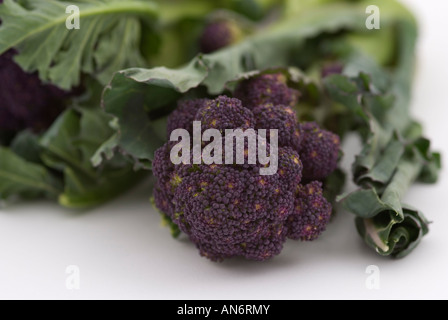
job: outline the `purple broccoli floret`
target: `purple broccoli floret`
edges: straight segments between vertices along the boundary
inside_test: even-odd
[[[298,124],[297,116],[295,112],[291,107],[282,105],[265,104],[257,107],[253,110],[256,123],[256,129],[277,129],[278,131],[278,139],[279,146],[286,147],[290,147],[296,150],[299,150],[302,138],[301,128]],[[270,140],[269,130],[267,130],[267,136]]]
[[[179,227],[199,248],[201,255],[215,261],[236,256],[241,256],[254,260],[265,260],[280,253],[287,234],[285,224],[290,215],[294,213],[293,207],[295,195],[291,186],[299,181],[302,169],[298,154],[290,148],[279,154],[279,171],[276,175],[266,176],[259,175],[259,171],[251,167],[219,165],[186,165],[176,166],[175,178],[178,184],[174,192],[174,214],[171,218]]]
[[[173,111],[168,118],[167,129],[167,134],[169,138],[172,131],[176,129],[186,129],[191,135],[193,132],[193,128],[192,124],[196,116],[197,112],[199,108],[203,107],[208,100],[206,99],[197,99],[193,100],[187,100],[179,101],[176,110]]]
[[[318,180],[322,180],[332,173],[337,167],[340,148],[340,138],[331,132],[321,129],[315,122],[301,124],[301,128],[303,133],[303,140],[301,144],[300,152],[301,159],[304,167],[303,176],[306,181]]]
[[[13,60],[13,56],[17,53],[13,50],[10,50],[0,56],[0,97],[2,98],[0,102],[0,131],[14,133],[24,129],[31,129],[36,132],[39,132],[46,129],[52,124],[54,120],[63,110],[65,106],[65,100],[71,95],[51,85],[46,85],[41,82],[36,74],[31,74],[25,73]]]
[[[200,47],[201,52],[206,53],[211,53],[235,43],[242,37],[242,32],[239,26],[235,22],[226,20],[218,20],[220,21],[215,21],[208,24],[205,27],[199,41]]]
[[[195,121],[201,121],[202,130],[213,129],[219,129],[223,134],[225,129],[235,129],[239,128],[244,129],[253,128],[255,124],[253,113],[242,105],[241,101],[237,99],[224,96],[219,96],[217,99],[206,101],[202,107],[198,111],[195,117]]]
[[[283,74],[280,73],[276,74],[264,74],[241,82],[236,89],[234,95],[243,102],[243,106],[252,110],[257,107],[264,104],[282,105],[294,107],[298,102],[299,96],[299,92],[296,90],[288,87],[286,78]]]
[[[330,219],[332,210],[332,205],[323,197],[322,183],[315,181],[304,186],[299,184],[296,191],[296,197],[294,205],[295,214],[290,216],[288,222],[288,237],[296,240],[300,239],[306,241],[316,240],[325,229]]]

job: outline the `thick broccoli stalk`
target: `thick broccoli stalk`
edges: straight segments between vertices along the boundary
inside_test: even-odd
[[[244,107],[248,108],[252,110],[257,107],[264,104],[283,105],[293,107],[298,103],[300,93],[296,90],[288,87],[287,82],[287,78],[281,73],[276,74],[263,74],[241,82],[237,87],[234,94],[236,98],[240,99],[243,103]]]
[[[239,41],[243,37],[243,33],[241,29],[236,22],[229,20],[219,20],[208,23],[205,27],[199,41],[200,48],[201,52],[206,53],[211,53],[228,46],[233,44]]]
[[[298,124],[297,116],[294,110],[288,106],[280,105],[274,106],[272,103],[260,105],[253,110],[256,123],[255,129],[278,129],[278,140],[279,146],[286,147],[290,147],[298,151],[302,140],[302,133],[299,125]],[[266,137],[270,138],[269,132]]]
[[[36,74],[31,74],[25,73],[13,60],[13,56],[17,53],[13,50],[10,50],[0,56],[0,97],[2,98],[0,102],[0,132],[13,134],[24,129],[31,129],[36,132],[42,131],[48,128],[65,107],[64,101],[71,95],[51,85],[46,85],[41,82]]]
[[[303,133],[303,140],[300,149],[300,154],[304,169],[303,176],[307,181],[318,180],[323,180],[333,172],[337,168],[340,148],[340,138],[336,135],[328,131],[321,129],[315,122],[309,122],[301,125]]]
[[[187,113],[190,120],[201,121],[203,129],[215,128],[222,132],[226,129],[279,129],[279,139],[282,145],[278,150],[278,169],[275,174],[266,176],[260,174],[261,164],[191,164],[173,165],[170,159],[171,148],[178,142],[169,142],[156,151],[153,166],[154,175],[157,180],[154,190],[154,201],[157,207],[195,243],[201,255],[215,261],[238,256],[253,260],[266,260],[280,253],[287,238],[306,240],[315,240],[325,228],[331,213],[331,205],[323,196],[321,182],[313,182],[301,186],[303,170],[301,158],[297,150],[302,135],[295,135],[299,127],[295,113],[290,107],[282,105],[263,104],[252,111],[244,106],[238,99],[221,96],[213,100],[197,100],[181,103],[180,108],[169,119],[168,127],[174,130],[177,124],[181,128],[191,129],[191,124],[179,122],[180,115]],[[270,154],[269,138],[265,144]]]

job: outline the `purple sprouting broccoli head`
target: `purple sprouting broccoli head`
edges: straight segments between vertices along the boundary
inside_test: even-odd
[[[315,122],[301,124],[301,128],[303,133],[303,140],[301,144],[300,151],[301,158],[304,168],[303,176],[307,181],[318,180],[323,180],[333,172],[337,168],[340,149],[340,138],[335,134],[326,130],[321,129]]]
[[[29,74],[25,72],[13,61],[13,56],[17,53],[13,50],[10,50],[0,56],[0,95],[1,99],[0,104],[0,131],[13,133],[25,129],[31,129],[37,133],[49,127],[57,116],[61,113],[65,106],[65,100],[71,95],[51,85],[46,85],[41,82],[36,74]]]
[[[237,87],[234,94],[236,98],[240,99],[243,103],[244,107],[248,108],[252,110],[257,107],[264,104],[283,105],[293,107],[298,103],[300,93],[296,90],[289,87],[288,88],[287,79],[281,72],[276,74],[264,74],[242,81]]]
[[[206,53],[211,53],[228,46],[233,44],[240,40],[242,33],[241,29],[236,22],[229,20],[217,20],[219,21],[214,21],[207,24],[204,29],[199,42],[201,52]]]
[[[246,107],[237,99],[221,96],[212,100],[201,99],[182,103],[169,119],[168,127],[174,130],[178,126],[182,128],[191,129],[191,124],[179,123],[180,115],[188,109],[188,119],[201,121],[204,128],[227,129],[261,129],[279,128],[279,139],[284,142],[278,149],[278,168],[275,174],[267,176],[260,175],[261,164],[199,164],[171,164],[170,153],[176,142],[169,142],[156,151],[153,163],[153,170],[156,181],[154,196],[156,206],[196,244],[201,255],[215,261],[238,256],[253,260],[266,260],[280,253],[287,238],[306,240],[315,240],[325,228],[331,212],[331,204],[323,198],[321,182],[312,182],[306,185],[301,184],[305,170],[297,149],[291,146],[295,131],[299,127],[294,111],[288,106],[261,105],[252,111]],[[264,142],[269,153],[271,148],[269,138]]]

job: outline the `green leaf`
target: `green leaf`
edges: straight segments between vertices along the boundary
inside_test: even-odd
[[[64,171],[65,186],[64,191],[59,197],[59,203],[63,206],[77,209],[93,207],[104,203],[115,198],[132,187],[146,177],[145,172],[135,172],[130,165],[120,169],[106,169],[100,172],[94,180],[91,179],[68,167]]]
[[[148,70],[140,69],[130,69],[117,73],[111,83],[104,92],[103,101],[106,112],[116,118],[112,124],[117,133],[112,140],[106,141],[93,159],[94,163],[98,165],[102,161],[98,156],[103,153],[110,157],[116,147],[120,147],[122,151],[132,156],[139,162],[139,166],[150,169],[150,165],[147,161],[152,160],[155,150],[162,145],[165,140],[161,138],[157,124],[157,119],[152,119],[147,113],[163,107],[170,107],[184,93],[193,88],[198,87],[208,74],[207,69],[200,59],[195,59],[188,65],[180,69],[157,68]]]
[[[137,65],[144,66],[145,62],[140,53],[141,23],[151,23],[157,18],[157,7],[153,2],[140,0],[121,1],[117,0],[64,1],[50,0],[26,0],[18,2],[6,0],[0,7],[0,19],[2,23],[0,30],[0,54],[13,47],[19,49],[20,55],[15,59],[23,69],[29,72],[38,71],[41,79],[46,82],[51,82],[62,88],[67,89],[79,85],[81,73],[87,73],[93,75],[104,84],[108,82],[114,72],[120,69]],[[66,13],[66,8],[70,5],[75,5],[79,7],[80,13],[80,29],[69,30],[66,26],[66,21],[70,14]]]
[[[337,197],[343,190],[345,183],[346,179],[346,175],[341,169],[337,169],[329,176],[325,179],[324,184],[323,193],[324,191],[324,196],[333,206],[333,211],[336,212],[336,208],[334,206]]]
[[[95,153],[92,157],[91,160],[94,167],[98,167],[103,161],[104,160],[110,160],[114,157],[116,148],[118,148],[119,138],[119,134],[115,133],[98,148]]]
[[[91,159],[100,145],[106,140],[113,135],[113,131],[108,124],[113,118],[97,109],[93,109],[79,108],[81,116],[79,131],[79,137],[74,141],[74,145],[78,148],[81,153],[81,160],[84,166],[92,166]]]
[[[356,223],[359,232],[369,246],[373,248],[382,255],[390,255],[396,257],[403,257],[413,250],[428,231],[427,223],[422,213],[403,206],[401,202],[409,187],[418,180],[430,182],[434,182],[440,168],[440,157],[435,153],[431,153],[429,141],[421,137],[421,128],[416,122],[411,120],[407,111],[402,110],[402,102],[396,99],[383,99],[388,95],[379,91],[361,73],[360,77],[344,80],[342,76],[333,76],[325,81],[325,86],[331,98],[345,106],[350,111],[356,110],[363,122],[368,125],[370,130],[365,138],[363,150],[357,157],[353,167],[354,179],[360,188],[352,193],[340,196],[338,199],[346,209],[357,216]],[[404,115],[399,119],[391,119],[389,114],[398,108]],[[395,125],[406,130],[400,131],[394,129]],[[352,86],[344,85],[351,82]]]
[[[83,159],[81,151],[77,146],[76,142],[79,138],[80,126],[80,116],[78,112],[73,109],[69,109],[58,118],[52,126],[41,139],[40,144],[43,149],[42,158],[45,164],[50,167],[57,170],[62,171],[68,166],[73,167],[87,176],[94,177],[95,175],[93,171],[86,163],[85,159]]]
[[[34,198],[42,196],[47,196],[53,198],[57,197],[61,190],[58,182],[44,166],[26,161],[9,149],[0,146],[0,198],[5,199],[17,195],[27,198]]]
[[[430,146],[430,142],[427,138],[420,137],[416,139],[414,145],[416,154],[419,158],[423,165],[422,170],[418,178],[419,181],[425,183],[433,183],[437,182],[439,174],[441,167],[441,154],[436,152],[432,152]]]
[[[17,134],[13,141],[12,141],[10,146],[11,150],[23,159],[29,162],[40,164],[42,163],[40,156],[41,148],[39,144],[39,137],[28,129]]]
[[[394,119],[394,126],[389,121],[389,115],[400,103],[389,93],[380,92],[373,84],[370,77],[361,73],[359,77],[349,78],[340,75],[330,76],[324,80],[324,86],[331,99],[345,106],[349,112],[354,114],[359,117],[360,123],[363,123],[364,128],[368,128],[366,136],[363,131],[364,145],[362,151],[357,157],[353,166],[354,178],[357,184],[364,186],[369,186],[376,183],[383,185],[389,181],[403,154],[407,143],[402,137],[407,131],[397,132],[396,127],[407,128],[412,123],[407,112],[403,116],[398,119]]]
[[[104,141],[112,138],[114,133],[109,124],[112,118],[99,109],[83,108],[79,107],[75,109],[69,109],[59,117],[53,125],[40,140],[42,151],[41,158],[47,166],[62,173],[64,178],[64,190],[59,196],[59,203],[64,206],[72,208],[83,208],[95,206],[114,198],[134,185],[146,176],[144,172],[135,172],[131,163],[118,156],[113,159],[109,159],[96,168],[92,164],[91,159]]]
[[[331,33],[346,29],[359,29],[364,28],[362,23],[363,19],[360,11],[355,6],[339,3],[329,8],[325,6],[309,11],[305,14],[275,24],[238,44],[223,50],[202,57],[205,64],[209,69],[209,75],[204,82],[208,89],[209,93],[215,95],[221,93],[225,88],[226,83],[230,80],[236,79],[242,73],[276,67],[288,67],[293,63],[295,54],[299,55],[306,40],[317,36],[323,33]]]

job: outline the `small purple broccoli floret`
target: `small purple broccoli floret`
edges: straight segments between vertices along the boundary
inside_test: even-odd
[[[303,165],[300,158],[299,154],[294,149],[287,147],[282,147],[278,149],[278,172],[279,177],[284,185],[289,189],[294,190],[299,183],[301,182],[303,174]]]
[[[36,132],[40,132],[48,128],[65,107],[65,100],[71,95],[63,91],[52,85],[46,85],[41,82],[37,74],[29,74],[25,72],[13,61],[13,56],[17,53],[13,50],[10,50],[0,56],[0,97],[2,98],[0,102],[0,131],[15,133],[24,129],[31,129]]]
[[[294,107],[298,102],[299,96],[299,92],[296,90],[288,87],[286,78],[283,74],[280,73],[276,74],[264,74],[241,82],[236,89],[234,94],[236,98],[240,99],[245,107],[252,110],[257,107],[264,104],[282,105]]]
[[[173,111],[168,118],[167,127],[167,133],[168,139],[172,131],[176,129],[186,129],[191,135],[193,132],[193,126],[192,124],[195,118],[197,111],[207,103],[208,99],[196,99],[192,100],[185,100],[179,101],[176,110]]]
[[[244,108],[240,100],[223,96],[219,96],[217,99],[206,101],[202,107],[198,111],[195,118],[196,121],[201,121],[202,130],[213,129],[219,129],[223,134],[225,129],[235,129],[239,128],[244,129],[253,128],[255,121],[252,112],[246,108]]]
[[[291,147],[296,150],[299,150],[302,138],[301,128],[298,124],[297,116],[295,112],[291,107],[282,105],[265,104],[257,107],[253,110],[256,123],[256,129],[276,129],[278,130],[278,140],[279,146],[286,147],[286,146]],[[267,130],[267,138],[270,139],[269,130]]]
[[[319,236],[325,229],[330,219],[332,210],[332,205],[323,197],[322,183],[315,181],[304,186],[300,184],[297,188],[296,193],[296,199],[294,205],[295,214],[291,215],[288,222],[288,237],[297,240],[311,241],[317,239]]]
[[[211,22],[205,26],[199,42],[201,52],[206,53],[211,53],[235,43],[242,37],[242,32],[239,26],[233,21],[222,20]]]
[[[301,158],[304,168],[303,176],[307,181],[318,180],[322,180],[332,173],[337,167],[340,148],[340,138],[331,132],[321,129],[315,122],[301,124],[301,128],[303,133],[303,140],[301,144],[300,153]]]

